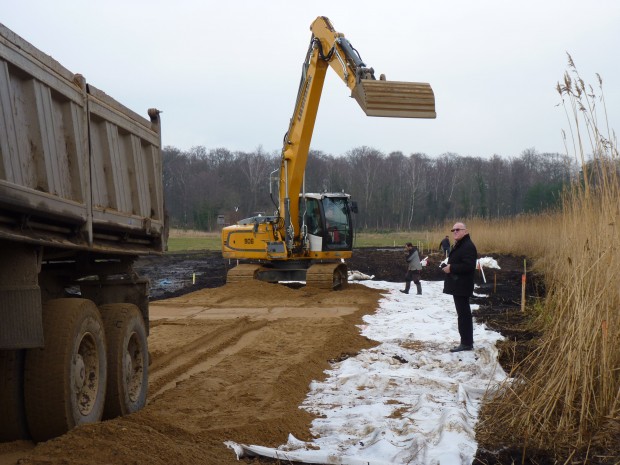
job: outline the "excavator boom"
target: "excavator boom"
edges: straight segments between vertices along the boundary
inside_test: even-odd
[[[331,67],[351,90],[351,95],[368,116],[408,118],[436,118],[434,94],[431,86],[427,83],[395,81],[387,81],[383,75],[376,80],[373,69],[366,66],[358,52],[344,36],[335,30],[328,18],[320,16],[311,24],[312,37],[303,70],[294,112],[283,146],[279,188],[280,210],[284,215],[286,230],[281,231],[291,249],[294,242],[299,240],[300,228],[297,223],[298,215],[297,197],[302,190],[302,185],[309,149],[327,69]]]

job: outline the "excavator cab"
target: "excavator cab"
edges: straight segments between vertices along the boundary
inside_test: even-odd
[[[315,252],[342,251],[351,251],[353,243],[353,230],[351,213],[356,210],[354,201],[352,204],[349,194],[305,194],[300,196],[300,203],[299,207],[302,235],[311,255]]]

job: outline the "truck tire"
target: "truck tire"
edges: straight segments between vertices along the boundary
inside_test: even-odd
[[[23,386],[24,350],[0,350],[0,442],[5,442],[29,438],[25,414]]]
[[[78,298],[63,298],[49,301],[43,305],[43,322],[45,346],[43,349],[29,349],[26,354],[24,387],[27,422],[32,437],[37,443],[63,434],[76,426],[101,420],[104,406],[107,370],[105,338],[103,324],[96,306],[92,301]]]
[[[104,420],[133,413],[143,408],[146,402],[148,386],[148,349],[145,325],[139,309],[134,304],[107,304],[99,307],[104,325],[107,341],[108,376],[104,414]]]

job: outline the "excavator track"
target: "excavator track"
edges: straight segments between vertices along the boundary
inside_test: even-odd
[[[306,279],[306,286],[330,290],[343,289],[348,285],[348,277],[346,265],[342,263],[329,263],[325,264],[314,264],[307,270]]]
[[[226,282],[229,283],[243,282],[250,281],[256,279],[257,275],[259,271],[262,267],[258,264],[239,264],[233,268],[228,271],[227,276]]]

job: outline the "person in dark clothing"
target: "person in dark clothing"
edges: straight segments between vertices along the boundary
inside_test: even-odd
[[[412,243],[408,242],[405,247],[406,255],[406,259],[408,266],[405,278],[406,283],[405,290],[401,290],[402,293],[408,294],[410,289],[411,281],[413,281],[416,285],[417,291],[417,295],[421,295],[422,291],[420,279],[422,266],[419,256],[418,248],[413,245]]]
[[[440,248],[443,252],[444,257],[447,257],[449,253],[450,249],[450,242],[449,237],[447,234],[443,240],[442,240],[440,244]]]
[[[469,299],[473,295],[475,274],[477,258],[477,250],[469,235],[468,231],[464,223],[456,222],[451,231],[453,235],[455,242],[449,254],[447,264],[443,268],[443,272],[446,273],[443,292],[453,296],[458,319],[458,328],[460,336],[460,344],[449,351],[456,352],[473,350],[473,321]]]

